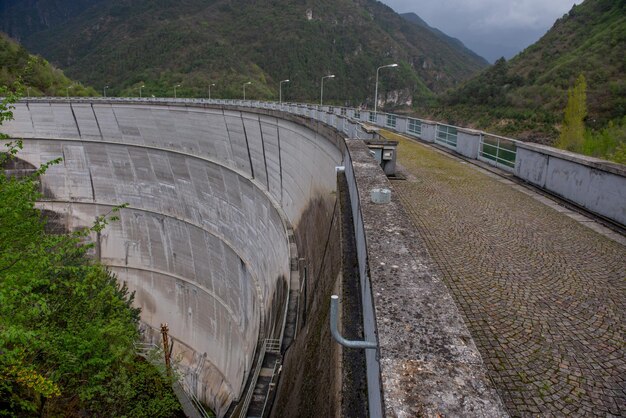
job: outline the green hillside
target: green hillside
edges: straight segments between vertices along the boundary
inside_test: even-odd
[[[431,112],[461,123],[469,123],[475,126],[544,142],[552,142],[557,136],[567,98],[567,91],[581,73],[585,76],[588,86],[587,94],[588,114],[586,121],[588,128],[603,129],[611,119],[619,124],[626,112],[626,0],[586,0],[556,22],[552,28],[538,41],[508,62],[503,59],[459,88],[448,93],[443,101],[443,107]]]
[[[426,28],[440,37],[440,38],[449,43],[453,46],[462,50],[466,51],[467,54],[474,56],[477,60],[483,60],[487,65],[488,63],[485,59],[469,49],[464,45],[462,41],[456,38],[449,36],[440,30],[436,28],[432,27],[422,19],[416,14],[411,12],[412,13],[402,13],[401,16],[406,20],[420,27]]]
[[[25,48],[0,33],[0,86],[11,86],[20,75],[25,89],[24,96],[64,96],[68,94],[75,96],[93,96],[97,93],[91,88],[87,88],[74,82],[65,76],[62,71],[54,67],[41,57],[30,55]]]
[[[338,78],[328,82],[324,97],[330,100],[360,103],[372,100],[376,67],[396,61],[401,65],[398,69],[385,71],[381,80],[381,96],[392,91],[398,94],[400,103],[422,102],[438,92],[457,85],[487,65],[483,59],[428,29],[409,23],[385,5],[374,0],[262,0],[253,2],[242,0],[87,0],[68,6],[73,0],[30,0],[26,2],[7,0],[1,28],[20,38],[24,45],[65,69],[69,76],[99,88],[109,84],[109,93],[116,95],[138,95],[139,86],[145,84],[144,94],[171,97],[174,85],[183,84],[177,91],[183,96],[206,96],[209,84],[217,84],[212,90],[214,97],[236,98],[241,96],[242,84],[250,79],[254,84],[247,89],[250,98],[277,99],[279,81],[287,78],[293,81],[284,87],[287,100],[315,101],[319,96],[320,77],[333,72]]]

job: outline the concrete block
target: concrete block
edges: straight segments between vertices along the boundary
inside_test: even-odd
[[[473,159],[477,159],[480,143],[481,133],[476,131],[462,130],[458,130],[457,137],[457,142],[456,151],[460,154],[466,157]]]

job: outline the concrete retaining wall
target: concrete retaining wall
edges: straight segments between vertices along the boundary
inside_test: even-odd
[[[221,417],[232,401],[240,398],[260,338],[279,338],[282,330],[290,271],[289,231],[298,226],[302,213],[311,201],[336,191],[335,167],[343,162],[341,147],[317,132],[318,123],[278,119],[268,111],[245,111],[235,108],[112,103],[37,102],[16,104],[15,120],[2,127],[12,137],[25,139],[25,148],[19,157],[34,165],[62,156],[63,164],[51,168],[42,181],[46,197],[43,207],[65,215],[68,228],[89,226],[96,215],[108,212],[114,204],[129,203],[129,208],[121,210],[121,221],[111,224],[103,233],[99,244],[102,260],[136,291],[147,338],[157,339],[159,323],[168,322],[174,342],[174,356],[181,356],[188,383]]]
[[[518,177],[535,185],[554,193],[591,211],[626,225],[626,167],[621,165],[544,146],[532,144],[518,144],[515,173]]]

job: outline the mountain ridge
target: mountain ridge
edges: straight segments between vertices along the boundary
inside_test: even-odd
[[[414,12],[409,12],[399,14],[406,20],[419,26],[424,27],[433,32],[452,45],[464,50],[469,54],[474,55],[478,59],[483,60],[486,65],[489,65],[489,62],[482,56],[466,46],[460,39],[448,35],[439,29],[431,26]]]
[[[588,116],[586,121],[588,126],[595,129],[602,129],[609,121],[622,119],[626,114],[626,62],[623,51],[626,47],[626,0],[587,0],[573,8],[556,22],[538,41],[508,61],[500,59],[495,64],[446,94],[440,109],[433,112],[433,117],[443,117],[460,124],[469,124],[478,128],[495,130],[503,134],[549,143],[556,138],[567,98],[567,90],[572,87],[580,74],[586,75],[588,87],[587,94]]]
[[[28,0],[20,7],[17,0],[10,0],[3,11],[2,28],[19,36],[25,46],[65,69],[69,76],[99,87],[109,84],[111,94],[136,94],[138,87],[145,83],[147,94],[171,95],[173,86],[181,83],[180,94],[204,96],[210,83],[217,83],[213,90],[216,97],[239,97],[243,82],[254,81],[249,88],[250,97],[276,99],[278,81],[289,78],[293,81],[284,87],[284,94],[291,100],[317,100],[320,76],[333,72],[338,76],[329,83],[325,96],[330,100],[372,104],[373,88],[376,67],[398,61],[399,68],[381,73],[380,96],[400,95],[400,103],[428,100],[433,94],[458,84],[487,65],[484,61],[449,43],[430,30],[409,23],[386,6],[374,0],[265,0],[254,2],[239,0],[159,0],[157,7],[149,0],[82,0],[68,9],[69,0]],[[49,22],[42,30],[41,21]]]

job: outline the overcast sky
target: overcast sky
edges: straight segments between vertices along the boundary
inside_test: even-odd
[[[580,4],[583,0],[380,0],[399,13],[414,12],[430,25],[439,29],[451,36],[458,38],[468,47],[491,62],[502,56],[508,59],[539,39],[553,24],[555,20],[568,12],[574,4]]]

